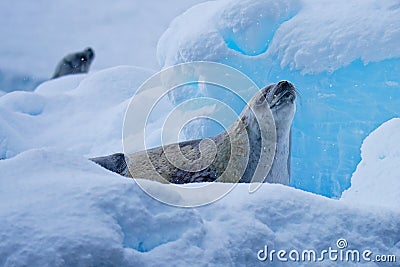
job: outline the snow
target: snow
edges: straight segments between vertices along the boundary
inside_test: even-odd
[[[266,245],[276,249],[310,249],[321,250],[330,247],[335,248],[335,242],[340,238],[346,238],[352,248],[362,250],[367,248],[376,253],[400,253],[399,229],[400,221],[399,211],[374,208],[326,198],[281,185],[265,184],[254,194],[249,194],[246,185],[239,185],[223,199],[211,205],[194,209],[182,209],[168,206],[150,198],[131,180],[106,171],[80,155],[55,149],[34,149],[20,154],[14,158],[0,161],[0,167],[2,171],[0,202],[0,266],[7,266],[163,266],[191,266],[263,265],[257,259],[256,253]],[[343,266],[341,262],[319,262],[317,266]],[[163,191],[168,192],[168,185],[159,185]],[[350,264],[346,266],[360,266],[361,263]],[[364,266],[379,266],[371,263]],[[309,262],[298,266],[309,266]],[[281,266],[278,261],[275,266]]]
[[[351,179],[352,185],[349,190],[345,191],[342,197],[343,200],[354,203],[367,204],[398,209],[400,201],[400,177],[398,169],[398,165],[400,160],[400,119],[396,118],[385,123],[367,137],[363,143],[361,150],[361,155],[362,159]]]
[[[120,66],[93,73],[84,79],[85,75],[74,75],[60,78],[42,84],[34,92],[16,91],[7,94],[0,98],[0,120],[2,121],[0,131],[0,157],[9,158],[29,149],[45,147],[56,147],[61,150],[75,151],[87,156],[104,154],[122,151],[122,126],[124,114],[131,97],[142,82],[153,73],[136,67]]]
[[[203,3],[193,7],[175,19],[159,40],[157,54],[161,66],[166,67],[179,63],[200,60],[205,60],[223,63],[238,69],[255,81],[259,87],[282,80],[289,80],[295,84],[299,92],[297,103],[297,110],[292,129],[292,186],[326,196],[339,198],[344,190],[349,188],[352,173],[361,159],[359,151],[362,142],[368,134],[384,122],[394,117],[399,117],[400,93],[400,47],[396,44],[400,43],[400,6],[397,1],[357,0],[323,1],[299,0],[295,1],[235,0],[221,0]],[[191,136],[197,136],[199,127],[192,127]],[[208,96],[213,88],[198,93]],[[179,100],[185,96],[175,95],[170,99]],[[229,96],[220,96],[219,100],[228,101]],[[237,112],[243,108],[243,104],[234,107]],[[210,133],[214,128],[210,125]]]
[[[299,0],[291,1],[285,0],[277,1],[247,0],[243,1],[231,0],[221,0],[203,3],[193,7],[174,20],[159,41],[158,52],[159,63],[163,66],[169,66],[177,62],[198,60],[202,58],[209,60],[222,60],[233,61],[240,60],[239,56],[244,56],[242,60],[254,60],[254,56],[258,59],[270,61],[272,57],[276,57],[282,67],[288,66],[292,69],[299,70],[304,74],[310,74],[324,72],[331,72],[348,65],[359,58],[365,64],[400,57],[400,49],[397,43],[400,37],[400,32],[397,26],[400,22],[400,6],[396,0],[382,2],[374,0],[362,1],[358,0],[322,1]],[[192,27],[184,27],[189,20]]]
[[[11,38],[3,38],[0,47],[2,58],[0,67],[0,121],[0,266],[266,266],[287,266],[286,262],[258,262],[257,252],[263,248],[293,250],[337,248],[336,243],[341,237],[347,239],[350,249],[371,250],[374,254],[397,255],[397,263],[386,263],[385,266],[397,266],[400,256],[399,163],[400,151],[400,121],[398,112],[400,93],[398,30],[399,1],[324,1],[312,3],[308,1],[216,1],[204,3],[176,18],[158,43],[158,57],[163,67],[182,61],[205,59],[226,63],[241,70],[255,80],[259,86],[282,79],[293,80],[300,92],[293,134],[292,187],[275,184],[265,184],[253,194],[248,194],[248,185],[237,185],[227,196],[212,204],[197,208],[177,208],[160,203],[144,193],[134,181],[109,172],[87,159],[122,151],[122,124],[127,105],[139,86],[156,71],[156,41],[170,19],[198,1],[129,2],[120,0],[111,5],[93,1],[56,3],[42,0],[38,2],[0,3],[1,34]],[[45,82],[32,91],[36,85],[51,74],[58,60],[66,53],[86,47],[90,41],[97,53],[92,73],[68,76]],[[328,260],[317,263],[301,262],[295,266],[383,266],[376,262],[333,262]],[[169,196],[179,198],[169,185],[148,182]],[[170,104],[165,98],[153,118],[163,118]],[[138,65],[142,67],[116,66],[121,64]],[[148,128],[155,131],[156,119]],[[256,22],[257,14],[264,17]]]

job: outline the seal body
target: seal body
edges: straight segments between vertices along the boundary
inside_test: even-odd
[[[57,66],[52,79],[71,74],[87,73],[93,60],[94,60],[95,54],[92,48],[89,47],[84,50],[83,51],[69,54],[62,59]]]
[[[125,176],[155,180],[161,182],[184,183],[220,181],[225,182],[251,182],[253,175],[260,160],[261,149],[265,149],[261,143],[262,138],[266,139],[267,147],[274,147],[275,151],[266,151],[274,156],[271,166],[262,166],[261,173],[266,182],[274,183],[289,184],[290,180],[290,164],[291,130],[292,121],[295,113],[295,105],[296,91],[293,85],[285,80],[281,82],[267,86],[254,95],[236,121],[225,131],[216,136],[210,138],[187,141],[155,148],[126,155],[120,153],[104,157],[90,159],[107,169]],[[271,110],[274,122],[261,128],[258,124],[260,117],[269,116],[268,106]],[[276,132],[276,139],[272,138],[268,132]],[[266,133],[260,129],[267,129]],[[276,145],[271,143],[276,141]]]

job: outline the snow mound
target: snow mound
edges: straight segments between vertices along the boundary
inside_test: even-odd
[[[161,66],[168,66],[176,63],[197,60],[205,60],[220,61],[232,57],[245,56],[249,59],[255,56],[259,56],[267,62],[276,57],[282,67],[288,66],[292,69],[300,70],[305,73],[331,72],[349,64],[359,58],[366,64],[370,62],[400,57],[400,49],[397,43],[400,39],[400,32],[397,27],[400,23],[400,7],[395,0],[383,2],[374,0],[364,1],[355,0],[349,1],[321,1],[317,2],[308,0],[284,1],[247,0],[243,1],[231,0],[221,0],[203,3],[191,8],[172,22],[169,28],[159,40],[158,51],[158,56]],[[192,27],[185,27],[190,20]]]
[[[351,176],[360,160],[359,147],[367,135],[388,119],[399,116],[400,94],[400,40],[400,6],[396,0],[385,1],[369,0],[312,1],[308,0],[285,1],[245,0],[220,0],[203,3],[193,7],[174,20],[159,40],[157,53],[160,64],[163,68],[179,63],[192,61],[205,60],[223,63],[238,69],[255,81],[259,87],[282,80],[288,80],[295,84],[299,92],[296,114],[293,125],[291,186],[331,197],[339,198],[344,190],[349,189]],[[198,94],[209,96],[214,89],[210,86]],[[198,136],[200,127],[192,127],[191,136]],[[186,95],[174,95],[172,99],[183,99]],[[229,104],[229,95],[224,100]],[[237,113],[243,107],[237,107]]]
[[[400,159],[400,119],[396,118],[389,121],[381,126],[366,138],[361,149],[361,154],[362,160],[358,166],[356,171],[352,177],[352,184],[349,190],[345,191],[342,197],[343,200],[354,203],[360,203],[386,207],[399,208],[400,198],[400,173],[398,166]]]
[[[169,66],[181,62],[185,62],[197,60],[220,61],[224,59],[228,59],[238,55],[252,57],[264,54],[267,51],[275,33],[278,29],[280,24],[290,19],[299,11],[300,5],[300,1],[263,1],[259,0],[253,1],[219,0],[221,1],[211,1],[199,4],[191,8],[173,21],[168,29],[161,37],[158,44],[157,55],[161,66]],[[189,21],[192,27],[181,27]]]
[[[147,266],[190,266],[265,265],[257,260],[257,252],[266,245],[275,249],[311,249],[320,250],[335,246],[335,242],[340,238],[345,238],[353,249],[369,249],[376,253],[400,253],[400,213],[386,210],[372,209],[322,197],[281,185],[265,184],[254,194],[248,194],[247,185],[240,185],[224,198],[213,204],[201,208],[189,209],[170,207],[149,197],[131,180],[107,171],[79,155],[52,149],[38,149],[24,152],[13,158],[0,161],[2,176],[0,180],[0,266]],[[318,262],[316,266],[341,266],[341,262]],[[168,185],[159,184],[160,190],[168,191]],[[360,267],[362,262],[346,265]],[[297,266],[311,266],[306,261]],[[276,262],[276,266],[286,266],[285,263]],[[379,266],[368,262],[365,266]]]
[[[9,158],[29,149],[47,147],[56,147],[61,151],[78,151],[83,155],[100,155],[123,150],[121,140],[123,118],[128,102],[141,83],[153,73],[140,68],[121,66],[94,73],[90,75],[72,75],[49,81],[42,84],[33,92],[16,91],[3,95],[0,99],[0,158]]]
[[[400,22],[400,7],[397,1],[387,1],[383,2],[374,0],[362,1],[357,0],[349,1],[345,0],[335,1],[308,1],[303,1],[304,5],[303,11],[282,26],[276,34],[270,53],[277,56],[281,61],[281,65],[300,70],[304,73],[312,73],[326,71],[333,71],[349,64],[356,59],[361,59],[364,64],[393,58],[400,57],[400,49],[396,44],[400,39],[400,32],[397,26]],[[299,23],[306,27],[298,27]],[[310,27],[315,29],[310,32]]]

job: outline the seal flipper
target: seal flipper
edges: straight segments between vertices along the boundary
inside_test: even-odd
[[[124,176],[128,176],[129,173],[125,159],[125,155],[122,153],[118,153],[103,157],[91,158],[90,160],[103,167],[113,172],[115,172],[119,174]]]

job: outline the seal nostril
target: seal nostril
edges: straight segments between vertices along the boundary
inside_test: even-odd
[[[276,85],[274,95],[278,96],[284,91],[285,91],[288,86],[288,82],[286,81],[281,81]]]
[[[281,80],[278,84],[278,86],[285,87],[289,86],[290,84],[288,81],[284,80],[282,82]]]
[[[294,91],[295,89],[293,85],[289,82],[285,80],[278,82],[275,88],[275,94],[279,95],[284,92],[287,91]]]

